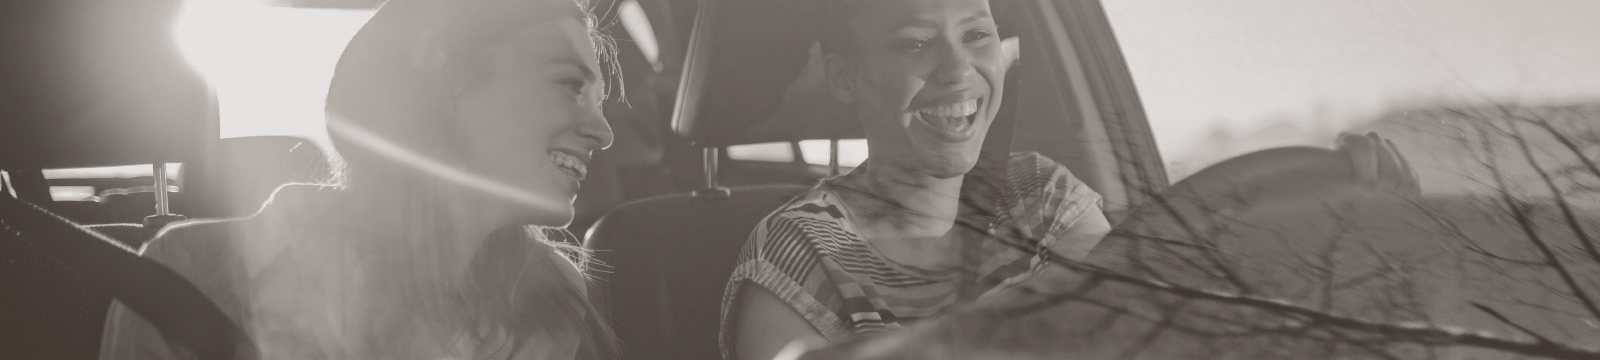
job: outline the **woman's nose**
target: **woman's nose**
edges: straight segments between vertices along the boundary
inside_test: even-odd
[[[964,81],[975,71],[972,65],[972,56],[963,45],[958,43],[944,46],[938,58],[938,64],[932,75],[932,81],[939,84],[948,85],[959,85]]]
[[[575,131],[578,135],[588,141],[596,150],[609,148],[614,143],[614,135],[610,126],[599,104],[590,107],[578,120]]]

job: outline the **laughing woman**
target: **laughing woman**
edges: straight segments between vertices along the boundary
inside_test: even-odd
[[[615,359],[617,345],[605,322],[588,302],[579,253],[544,239],[544,231],[564,226],[573,216],[572,202],[592,152],[609,146],[613,137],[599,106],[604,96],[600,59],[611,53],[583,5],[572,0],[394,0],[383,6],[353,39],[337,65],[327,104],[329,133],[344,163],[334,185],[291,185],[282,187],[258,214],[243,220],[190,224],[168,229],[142,252],[188,278],[243,329],[261,352],[249,355],[273,359]],[[193,358],[186,348],[163,337],[150,323],[116,304],[108,320],[102,359]]]
[[[750,237],[729,285],[724,303],[723,356],[748,360],[767,360],[792,340],[816,335],[835,341],[852,334],[893,328],[933,315],[1034,274],[1047,250],[1074,258],[1085,255],[1110,228],[1100,208],[1101,197],[1057,163],[1033,153],[1014,154],[1009,158],[1006,183],[996,215],[984,217],[963,205],[963,183],[978,161],[985,138],[1000,106],[1005,73],[1010,63],[986,0],[823,0],[819,34],[828,86],[839,100],[851,105],[864,129],[869,147],[869,159],[847,175],[826,180],[764,219]]]

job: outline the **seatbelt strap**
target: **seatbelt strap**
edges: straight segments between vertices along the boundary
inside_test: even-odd
[[[252,341],[225,313],[196,287],[170,268],[129,250],[115,241],[83,228],[32,203],[6,195],[0,195],[0,224],[9,229],[77,271],[92,284],[104,290],[153,325],[167,338],[182,344],[201,359],[255,359],[259,353]]]
[[[7,171],[11,190],[20,198],[32,202],[45,202],[52,201],[47,180],[40,169],[10,169]]]

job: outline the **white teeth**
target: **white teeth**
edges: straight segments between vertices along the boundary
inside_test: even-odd
[[[547,154],[553,163],[562,170],[579,179],[585,178],[587,171],[587,166],[582,160],[570,154],[557,151],[552,151]]]
[[[972,115],[976,113],[978,109],[978,99],[972,99],[955,103],[944,104],[919,110],[919,112],[930,115],[942,117],[964,117]]]
[[[968,118],[978,111],[978,99],[972,99],[960,102],[950,103],[918,110],[919,113],[923,114],[922,119],[931,125],[942,128],[948,131],[959,133],[965,131],[972,126],[972,121]]]

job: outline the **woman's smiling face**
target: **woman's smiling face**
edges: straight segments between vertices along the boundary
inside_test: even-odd
[[[456,117],[464,137],[462,155],[472,171],[531,195],[565,205],[558,209],[544,208],[514,211],[538,225],[554,226],[565,225],[573,216],[572,201],[584,176],[593,152],[610,146],[614,138],[600,107],[604,94],[601,69],[589,28],[578,15],[516,29],[503,41],[489,47],[480,54],[485,70],[462,92]],[[576,9],[570,0],[544,0],[561,3]]]
[[[896,164],[939,178],[951,178],[963,175],[975,165],[989,127],[998,109],[1007,64],[987,0],[852,0],[849,26],[850,44],[837,44],[850,49],[829,54],[826,62],[829,85],[840,100],[854,105],[865,129],[872,161]]]

